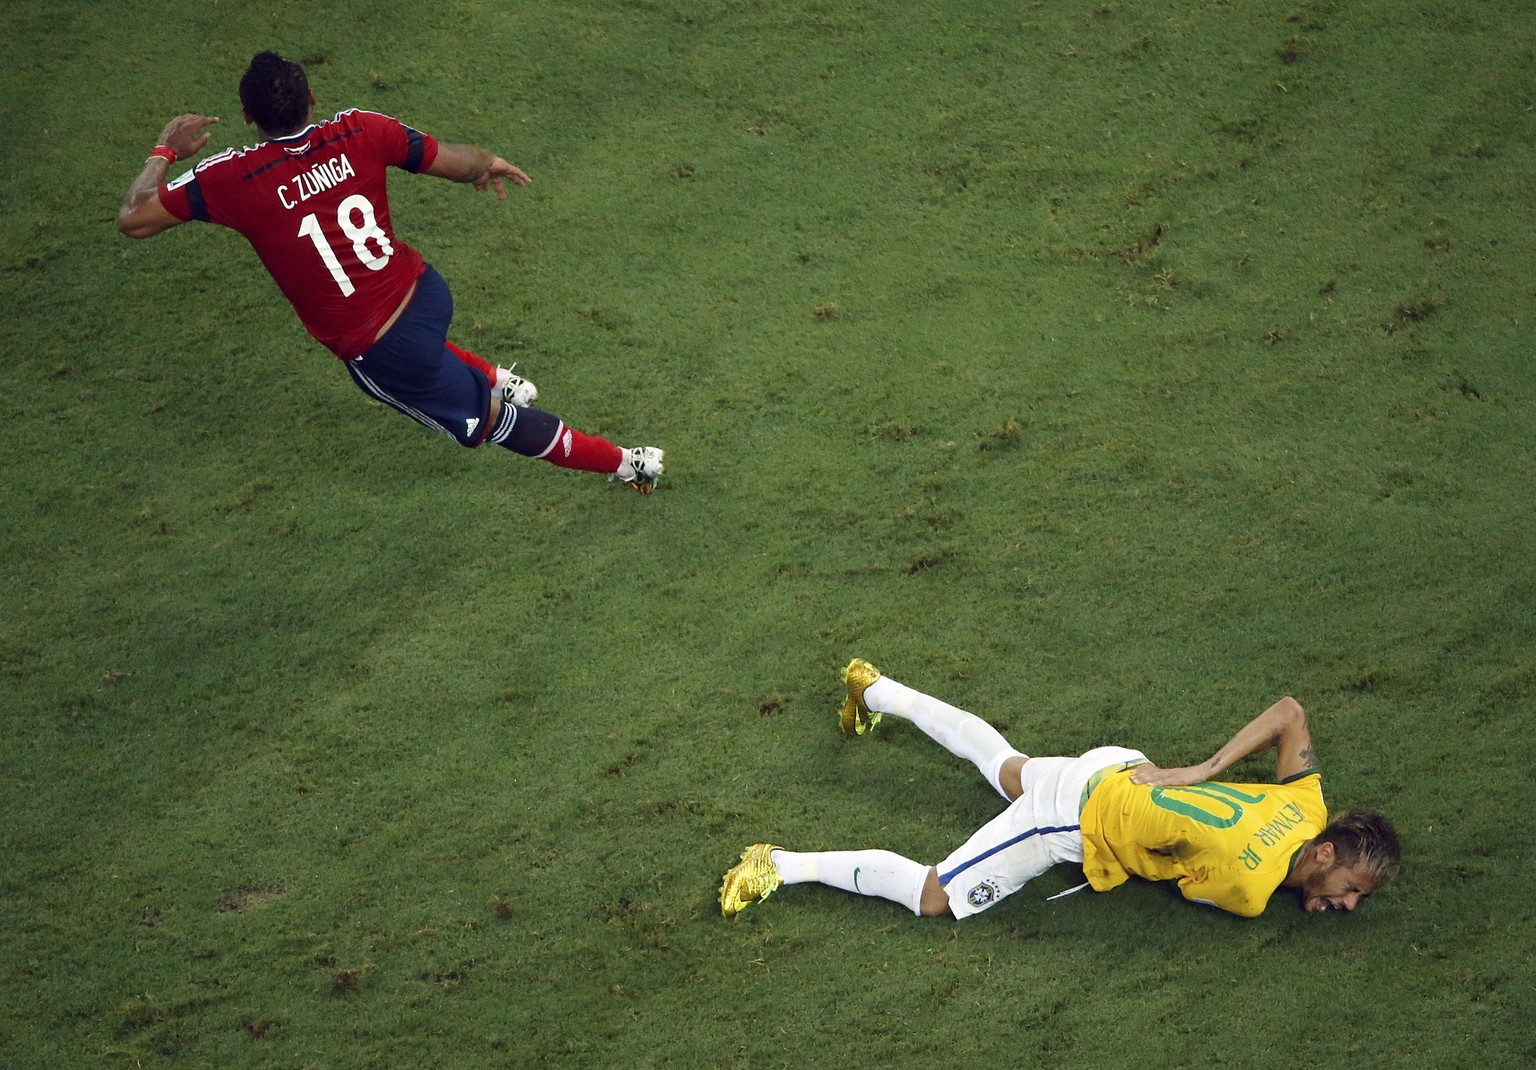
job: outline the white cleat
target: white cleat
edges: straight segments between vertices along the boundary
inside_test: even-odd
[[[538,396],[538,391],[535,385],[527,379],[514,374],[515,364],[507,368],[498,368],[496,387],[505,403],[524,408],[531,406]]]
[[[609,480],[616,479],[629,485],[641,493],[646,494],[652,493],[664,468],[663,462],[664,450],[654,447],[642,446],[624,449],[624,458],[617,472]]]

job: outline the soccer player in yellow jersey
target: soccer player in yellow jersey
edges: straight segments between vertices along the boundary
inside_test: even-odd
[[[972,762],[1010,805],[937,865],[925,865],[884,849],[795,853],[764,842],[748,848],[721,884],[720,904],[727,918],[786,884],[814,882],[898,902],[918,915],[966,917],[986,909],[1059,862],[1080,863],[1093,889],[1106,892],[1134,875],[1149,880],[1174,880],[1186,898],[1250,918],[1261,913],[1278,887],[1294,889],[1306,911],[1351,910],[1397,873],[1401,850],[1392,824],[1376,812],[1352,811],[1329,821],[1305,711],[1292,697],[1282,698],[1243,727],[1206,762],[1185,768],[1160,768],[1129,747],[1100,747],[1076,757],[1030,757],[1015,749],[996,729],[970,713],[896,682],[865,661],[854,659],[842,672],[848,690],[840,718],[846,735],[865,734],[886,714],[910,721],[949,751]],[[1275,784],[1224,783],[1214,778],[1243,758],[1270,748],[1277,750]]]

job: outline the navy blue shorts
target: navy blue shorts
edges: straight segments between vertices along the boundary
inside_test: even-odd
[[[390,330],[363,354],[344,363],[355,382],[365,393],[467,447],[477,447],[486,436],[492,386],[481,372],[459,360],[444,346],[453,312],[453,299],[445,280],[428,264],[411,300]]]

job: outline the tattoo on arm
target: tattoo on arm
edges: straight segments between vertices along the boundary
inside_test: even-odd
[[[1317,764],[1317,755],[1314,747],[1308,745],[1301,750],[1299,756],[1303,764],[1304,769],[1316,768]]]

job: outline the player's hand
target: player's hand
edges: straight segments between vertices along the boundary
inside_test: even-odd
[[[1136,766],[1131,773],[1132,782],[1141,785],[1164,787],[1193,785],[1202,782],[1208,778],[1209,772],[1207,765],[1164,769],[1149,763]]]
[[[485,175],[479,180],[472,183],[475,189],[482,192],[491,187],[495,189],[499,199],[505,200],[506,195],[505,180],[509,179],[518,187],[527,186],[531,180],[529,176],[519,168],[501,157],[495,157]]]
[[[157,143],[171,148],[179,159],[186,159],[195,155],[202,149],[209,139],[209,133],[199,133],[206,127],[219,122],[219,118],[190,113],[178,116],[169,122],[163,130]]]

